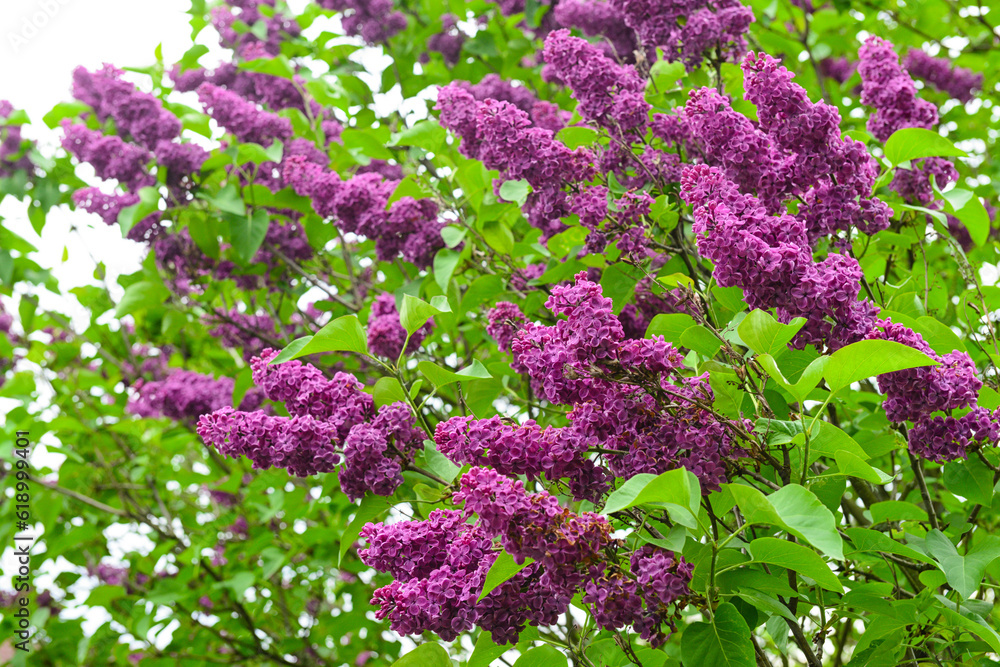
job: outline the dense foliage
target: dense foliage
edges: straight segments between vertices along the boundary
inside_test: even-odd
[[[115,225],[144,252],[141,271],[110,281],[98,260],[91,285],[65,290],[35,258],[33,241],[0,223],[0,402],[5,407],[3,545],[13,544],[17,482],[29,481],[35,547],[29,654],[6,645],[14,664],[544,666],[988,665],[1000,656],[995,599],[1000,580],[995,487],[1000,480],[1000,362],[997,234],[1000,2],[653,0],[319,0],[288,6],[280,0],[193,1],[192,47],[179,63],[128,69],[75,70],[69,100],[41,118],[62,148],[35,143],[46,132],[7,102],[0,105],[0,192],[40,235],[54,206],[76,208],[78,224]],[[19,430],[41,443],[30,475],[17,474],[12,450]],[[2,592],[4,638],[13,636],[18,593]]]

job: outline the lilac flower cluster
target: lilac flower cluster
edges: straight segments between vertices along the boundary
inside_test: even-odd
[[[821,75],[832,79],[843,85],[853,76],[857,69],[857,63],[845,57],[823,58],[819,63],[819,68]]]
[[[546,38],[543,55],[547,67],[552,69],[556,76],[573,90],[574,97],[578,102],[577,112],[584,118],[590,120],[620,136],[633,132],[644,133],[648,123],[649,104],[644,98],[646,82],[634,67],[627,65],[618,65],[586,40],[571,36],[568,30],[562,29],[551,32]]]
[[[434,510],[426,521],[411,521],[388,525],[367,524],[360,533],[367,546],[358,552],[365,564],[392,575],[395,581],[373,593],[372,604],[379,606],[378,619],[388,618],[393,631],[410,635],[432,630],[448,641],[476,626],[491,632],[497,644],[515,643],[525,624],[550,625],[556,621],[577,591],[607,600],[604,590],[609,570],[628,580],[626,605],[633,613],[604,617],[606,627],[617,630],[633,622],[656,645],[663,640],[659,628],[667,617],[667,605],[686,594],[692,568],[663,549],[645,547],[631,555],[632,574],[628,576],[610,553],[623,545],[610,537],[611,525],[601,516],[586,512],[579,515],[561,506],[556,498],[545,492],[528,494],[520,481],[510,480],[487,468],[474,468],[464,475],[454,501],[464,504],[464,511]],[[499,536],[501,546],[519,563],[530,557],[535,561],[477,602],[487,573],[496,558],[492,540]],[[467,522],[473,514],[477,515],[475,523]],[[641,595],[647,595],[645,612]]]
[[[538,100],[530,90],[524,86],[516,86],[492,72],[483,77],[481,81],[475,84],[463,81],[457,81],[450,84],[466,91],[477,101],[492,100],[509,103],[529,115],[534,126],[549,130],[555,133],[565,127],[572,114],[560,110],[558,106],[550,102]]]
[[[75,191],[72,196],[75,205],[80,209],[97,215],[108,225],[116,224],[121,210],[139,203],[140,197],[132,193],[116,194],[107,194],[95,187],[87,187]],[[126,236],[131,240],[138,241],[148,241],[159,237],[161,231],[160,222],[161,214],[157,212],[149,215],[133,225]]]
[[[392,0],[317,0],[317,4],[326,9],[345,13],[341,20],[345,34],[359,36],[367,43],[373,45],[386,42],[392,37],[406,28],[407,22],[405,15],[401,12],[394,10]]]
[[[217,325],[209,332],[211,336],[217,338],[222,346],[241,351],[244,359],[248,361],[260,355],[267,346],[267,341],[262,339],[262,335],[265,339],[273,337],[276,331],[276,327],[272,318],[265,314],[255,314],[241,313],[235,308],[227,313],[220,313],[208,319]]]
[[[221,126],[236,136],[242,142],[259,144],[267,147],[275,140],[287,140],[293,134],[290,120],[280,117],[273,113],[261,110],[253,103],[245,99],[236,93],[205,82],[198,89],[198,97],[207,112]]]
[[[755,18],[752,10],[736,0],[642,0],[611,0],[611,5],[623,15],[625,24],[637,32],[640,42],[647,50],[662,47],[668,61],[681,60],[691,71],[698,67],[706,55],[714,50],[721,59],[736,62],[746,50],[745,34]]]
[[[783,201],[795,197],[802,199],[799,213],[802,223],[793,223],[793,230],[804,224],[808,242],[813,243],[820,237],[857,228],[871,234],[888,227],[892,209],[870,194],[879,169],[862,143],[839,135],[840,116],[835,108],[823,102],[811,103],[804,89],[792,82],[793,75],[770,56],[750,53],[742,62],[746,98],[758,108],[759,124],[755,125],[731,108],[728,99],[707,88],[694,91],[683,113],[674,120],[667,116],[658,117],[653,131],[669,143],[689,143],[689,152],[702,153],[705,163],[721,168],[729,180],[735,183],[741,192],[756,194],[758,202],[771,214],[785,209]],[[786,238],[797,237],[798,232],[783,232]]]
[[[906,70],[901,66],[891,43],[873,36],[860,48],[858,70],[862,80],[861,103],[875,108],[868,122],[867,128],[875,138],[884,142],[897,130],[905,128],[931,129],[938,121],[938,112],[934,103],[918,98],[916,87]],[[930,203],[934,198],[932,180],[940,189],[958,178],[958,173],[950,161],[939,157],[930,157],[909,169],[897,168],[891,188],[910,201],[923,205]]]
[[[146,170],[146,165],[152,160],[152,154],[140,146],[127,142],[115,135],[106,136],[99,131],[92,130],[81,124],[74,124],[67,118],[62,124],[64,134],[62,145],[65,150],[75,156],[79,161],[89,163],[94,169],[98,177],[105,180],[115,179],[127,189],[135,191],[143,187],[154,185],[156,181]]]
[[[220,42],[222,46],[242,53],[259,48],[265,55],[276,56],[281,52],[281,44],[289,38],[298,36],[301,30],[297,22],[278,11],[269,11],[270,17],[259,10],[261,5],[267,6],[273,9],[275,5],[275,0],[229,0],[225,5],[221,5],[213,9],[211,19],[213,25],[220,34]],[[262,40],[251,28],[260,22],[264,25],[266,38]],[[246,31],[239,32],[234,28],[237,20],[249,27]]]
[[[981,407],[975,407],[968,413],[958,418],[951,416],[937,416],[925,419],[915,424],[908,432],[910,451],[924,458],[940,462],[966,458],[968,447],[975,444],[994,445],[1000,440],[1000,409],[991,412]]]
[[[883,405],[888,418],[893,422],[917,421],[938,410],[949,411],[975,405],[982,383],[976,376],[976,367],[967,353],[956,350],[942,356],[933,351],[920,335],[903,325],[894,323],[889,320],[878,320],[877,325],[881,330],[873,330],[866,338],[890,340],[918,350],[940,363],[932,367],[922,367],[899,371],[878,377],[879,388],[887,395]]]
[[[565,27],[579,29],[583,34],[591,37],[600,36],[605,39],[597,45],[604,48],[608,56],[617,61],[629,61],[634,59],[634,53],[639,46],[635,32],[625,22],[623,13],[610,2],[606,0],[561,0],[552,11],[556,22]]]
[[[502,474],[514,477],[524,474],[530,481],[543,477],[549,480],[567,479],[572,495],[596,500],[605,493],[611,480],[609,473],[587,457],[588,443],[580,433],[571,428],[541,428],[532,419],[520,425],[507,424],[498,417],[477,421],[471,417],[454,417],[438,424],[434,438],[438,450],[452,461],[462,465],[488,465]]]
[[[402,470],[422,447],[424,433],[416,428],[415,417],[406,405],[399,403],[383,406],[376,412],[372,398],[351,374],[338,372],[329,380],[317,368],[294,361],[276,365],[269,364],[279,353],[269,348],[251,362],[253,382],[267,399],[284,403],[290,417],[274,416],[261,411],[238,411],[225,407],[199,418],[197,430],[205,443],[231,457],[246,456],[258,468],[280,467],[297,476],[308,476],[332,471],[342,463],[338,476],[343,490],[353,501],[370,492],[380,495],[390,495],[403,483]]]
[[[967,103],[973,99],[975,91],[982,88],[984,75],[962,67],[953,67],[951,61],[946,58],[935,58],[920,49],[910,49],[904,60],[903,65],[910,75],[925,80],[939,90],[946,93],[960,102]]]
[[[917,427],[909,445],[915,453],[937,459],[965,450],[961,439],[942,445],[945,435],[960,436],[958,427],[933,421],[933,413],[974,406],[980,385],[972,360],[963,351],[937,356],[918,334],[903,326],[877,319],[875,304],[858,297],[862,273],[856,259],[832,252],[819,263],[813,259],[812,242],[831,231],[856,226],[869,233],[885,228],[890,211],[877,199],[864,200],[876,174],[861,145],[836,138],[839,117],[831,107],[811,104],[786,71],[768,57],[749,54],[743,63],[747,99],[756,105],[761,135],[753,134],[758,128],[738,119],[722,98],[709,91],[699,91],[674,125],[662,124],[662,138],[704,144],[707,164],[685,166],[680,195],[693,206],[694,230],[700,254],[715,263],[714,277],[720,285],[741,287],[750,308],[776,309],[780,321],[802,316],[808,320],[794,342],[799,345],[811,344],[833,350],[866,337],[893,340],[921,350],[939,362],[938,366],[896,372],[877,378],[886,397],[884,405],[890,421],[914,421]],[[862,49],[859,68],[869,98],[878,107],[872,128],[884,138],[907,123],[920,123],[921,115],[936,118],[936,110],[918,101],[912,81],[899,66],[889,44],[872,37]],[[796,195],[800,199],[797,215],[786,214],[784,201]],[[751,160],[739,159],[737,147],[751,148]],[[928,160],[923,173],[934,173],[938,166]],[[854,209],[840,204],[831,209],[832,203],[854,201]],[[824,172],[835,176],[835,180],[823,181]],[[831,223],[830,215],[844,216]]]
[[[465,41],[465,35],[458,29],[456,17],[451,14],[446,14],[441,17],[443,31],[430,37],[427,42],[427,51],[441,54],[446,65],[453,66],[459,62],[463,45]]]
[[[31,169],[32,164],[27,156],[23,143],[20,125],[0,125],[0,178],[7,178],[17,171]],[[9,101],[0,99],[0,119],[9,119],[15,110]]]
[[[292,156],[284,161],[282,174],[285,182],[299,194],[311,198],[314,210],[321,216],[335,218],[340,231],[361,235],[375,240],[379,260],[390,261],[399,256],[421,268],[429,266],[435,253],[444,245],[439,232],[444,225],[438,219],[438,206],[431,200],[402,197],[387,208],[389,198],[396,185],[396,180],[384,180],[379,173],[360,173],[345,181],[336,172],[298,156]]]
[[[390,293],[384,293],[375,298],[372,304],[368,324],[368,347],[376,355],[392,360],[398,359],[403,350],[407,334],[400,321],[400,317],[395,302],[395,297]],[[419,348],[421,343],[432,330],[432,323],[428,321],[410,337],[410,340],[405,352],[410,353]]]
[[[531,424],[516,428],[489,420],[473,424],[456,418],[439,427],[437,442],[440,451],[462,465],[485,458],[505,474],[545,475],[549,482],[567,478],[572,495],[593,500],[607,489],[607,479],[643,473],[660,473],[683,466],[700,477],[703,489],[714,489],[726,479],[725,460],[738,454],[735,435],[746,425],[719,420],[703,408],[714,399],[706,377],[682,377],[683,356],[661,338],[627,340],[620,320],[612,313],[611,300],[602,296],[601,288],[580,273],[574,285],[555,286],[546,305],[553,313],[567,316],[551,327],[528,322],[507,303],[490,316],[495,331],[506,340],[514,326],[518,327],[511,342],[514,370],[528,375],[534,394],[552,403],[571,405],[568,427],[541,430]],[[599,467],[593,459],[591,449],[596,447],[603,462]],[[669,406],[660,404],[656,396],[669,395]]]
[[[499,182],[524,179],[532,186],[533,192],[529,196],[526,206],[528,221],[549,236],[565,228],[560,218],[569,212],[568,196],[563,190],[564,185],[588,180],[593,171],[593,154],[581,148],[572,151],[554,139],[551,130],[533,126],[527,114],[510,103],[488,99],[481,103],[460,85],[450,84],[439,90],[436,108],[440,111],[440,123],[461,138],[460,151],[465,156],[483,162],[487,167],[501,171]]]
[[[233,394],[234,381],[230,378],[215,379],[211,376],[185,370],[174,370],[162,380],[147,381],[140,379],[132,385],[137,394],[127,405],[127,412],[145,418],[165,417],[178,420],[195,419],[229,405]],[[262,398],[258,392],[252,390],[247,393],[240,406],[251,411],[260,405]]]
[[[155,150],[163,142],[169,143],[180,137],[182,123],[172,114],[163,108],[161,101],[154,96],[137,90],[134,85],[122,79],[124,72],[106,63],[103,68],[92,73],[80,66],[73,73],[73,97],[92,107],[97,118],[102,123],[110,118],[114,120],[118,134],[132,140],[149,150]]]

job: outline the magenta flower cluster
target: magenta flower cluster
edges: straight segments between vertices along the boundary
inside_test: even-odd
[[[626,24],[637,33],[640,43],[651,51],[657,47],[662,47],[667,60],[680,60],[691,70],[698,67],[707,55],[714,53],[723,60],[738,61],[746,50],[745,34],[755,18],[752,9],[734,0],[611,0],[611,5],[621,13]]]
[[[341,464],[339,475],[342,490],[354,501],[368,492],[389,496],[403,483],[402,470],[422,447],[424,433],[415,427],[415,418],[408,407],[400,403],[383,406],[376,411],[372,398],[351,374],[339,372],[329,379],[315,367],[296,361],[275,365],[270,363],[279,353],[268,349],[251,361],[253,381],[265,398],[284,403],[290,417],[274,416],[263,411],[238,411],[226,406],[200,418],[197,429],[204,442],[227,456],[250,458],[255,468],[283,467],[295,476],[308,476],[332,471]]]
[[[966,103],[972,100],[976,91],[982,88],[984,75],[965,68],[953,66],[949,58],[932,57],[921,49],[910,49],[902,63],[910,75],[924,80],[939,90],[946,93],[953,98],[961,102]]]
[[[491,633],[497,644],[516,642],[526,623],[549,625],[555,622],[577,592],[584,592],[597,607],[602,626],[614,630],[632,624],[656,645],[666,638],[660,627],[669,619],[671,604],[687,594],[692,568],[670,552],[648,546],[630,554],[631,573],[619,561],[622,542],[611,538],[611,524],[602,516],[587,512],[578,514],[561,506],[557,499],[546,492],[528,493],[520,481],[508,479],[489,469],[475,467],[465,474],[453,501],[464,506],[464,511],[434,510],[425,521],[365,525],[360,535],[368,545],[358,552],[365,564],[392,575],[394,582],[376,591],[371,602],[379,607],[377,617],[389,620],[392,629],[404,635],[432,631],[448,641],[477,626]],[[478,601],[488,571],[498,556],[492,542],[495,538],[517,563],[533,562]],[[628,599],[624,605],[608,604],[609,592],[615,584],[621,590],[615,597]]]
[[[458,416],[439,425],[435,439],[439,450],[458,464],[477,464],[485,460],[505,474],[544,477],[552,483],[564,480],[574,497],[595,500],[605,493],[612,477],[630,477],[639,473],[660,473],[683,466],[701,478],[702,489],[716,489],[727,479],[724,462],[738,454],[737,435],[747,425],[718,420],[706,407],[715,398],[705,375],[694,378],[682,376],[683,356],[661,337],[650,339],[627,339],[619,319],[613,314],[611,300],[602,295],[601,287],[580,274],[573,285],[555,286],[545,306],[556,315],[565,315],[552,327],[529,322],[510,304],[501,304],[489,315],[491,329],[511,344],[514,369],[528,376],[535,394],[553,404],[570,405],[569,426],[542,429],[531,423],[513,427],[494,419],[476,422]],[[670,397],[664,405],[658,397]]]
[[[216,379],[209,375],[178,369],[171,372],[162,380],[137,380],[132,386],[137,395],[127,404],[127,412],[145,418],[165,417],[180,421],[193,420],[230,405],[233,393],[234,379],[226,377]],[[257,390],[250,390],[244,398],[240,407],[249,410],[257,409],[263,398]]]
[[[875,109],[867,124],[868,129],[875,138],[884,142],[896,131],[905,128],[932,129],[938,122],[938,110],[934,104],[918,97],[916,87],[909,74],[901,65],[891,43],[873,36],[860,48],[858,69],[862,82],[861,103]],[[958,180],[958,173],[953,164],[945,158],[932,157],[919,161],[909,169],[898,168],[890,187],[911,202],[926,205],[934,200],[933,183],[943,189],[951,182]]]

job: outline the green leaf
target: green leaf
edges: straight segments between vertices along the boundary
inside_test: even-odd
[[[481,631],[479,636],[476,642],[474,650],[468,661],[467,667],[488,667],[505,652],[508,650],[509,646],[500,646],[495,643],[489,631]]]
[[[439,644],[435,642],[429,642],[420,645],[393,663],[392,667],[452,667],[451,659],[447,651]]]
[[[491,592],[502,584],[509,580],[519,572],[535,561],[531,558],[526,558],[522,564],[517,564],[514,560],[512,556],[505,551],[501,551],[489,570],[484,583],[482,591],[477,600],[481,600]]]
[[[991,505],[994,492],[993,474],[978,457],[971,457],[963,461],[953,461],[945,465],[943,473],[943,482],[946,488],[953,493],[976,503],[987,507]]]
[[[170,297],[170,293],[162,284],[148,281],[142,281],[131,285],[126,290],[115,311],[115,316],[120,318],[126,315],[137,313],[149,308],[160,306]]]
[[[684,667],[755,667],[756,663],[751,632],[745,620],[733,604],[725,602],[718,606],[711,621],[693,623],[685,628],[681,640],[681,659]]]
[[[493,377],[482,363],[475,359],[471,365],[456,372],[442,367],[430,361],[422,361],[418,363],[418,369],[438,388],[469,379],[488,379]]]
[[[366,334],[356,315],[347,315],[336,319],[327,324],[315,336],[299,338],[284,348],[280,354],[269,363],[273,364],[280,363],[312,354],[341,351],[368,354],[366,339]]]
[[[389,144],[391,146],[415,146],[431,152],[436,152],[444,146],[447,135],[446,130],[433,118],[416,122],[413,127],[408,128],[393,137]]]
[[[250,263],[263,243],[270,224],[270,219],[266,210],[258,209],[250,217],[242,216],[232,219],[230,229],[233,248],[243,263]]]
[[[374,521],[376,517],[389,510],[392,505],[386,497],[368,494],[363,497],[352,518],[343,532],[340,539],[338,562],[338,567],[347,553],[352,547],[362,529],[368,523]]]
[[[596,129],[583,126],[572,126],[561,129],[554,137],[572,150],[582,146],[592,145],[599,135]]]
[[[935,366],[940,365],[924,353],[895,341],[879,340],[862,340],[839,349],[831,355],[824,372],[824,376],[830,388],[834,392],[851,384],[871,377],[900,370],[918,367]]]
[[[912,503],[901,501],[889,500],[873,504],[870,508],[873,524],[878,524],[889,521],[927,521],[928,517],[926,513],[923,509]]]
[[[527,650],[514,664],[514,667],[565,667],[568,663],[566,656],[551,645],[544,645]]]
[[[701,494],[698,478],[686,469],[678,468],[657,476],[643,473],[630,478],[609,496],[601,513],[607,515],[646,503],[667,503],[681,507],[696,516],[699,509]]]
[[[197,193],[197,197],[205,200],[221,211],[233,214],[239,216],[244,216],[246,213],[245,205],[235,185],[231,183],[220,190],[219,193],[213,196],[202,192]]]
[[[801,404],[816,387],[822,378],[826,367],[831,357],[825,356],[818,357],[811,362],[802,373],[798,382],[793,384],[788,381],[778,367],[774,358],[769,354],[762,354],[756,360],[773,380]]]
[[[553,257],[559,258],[563,258],[575,248],[583,245],[590,232],[590,230],[582,226],[578,225],[572,227],[549,238],[547,246]]]
[[[432,440],[426,440],[424,443],[424,456],[428,469],[449,483],[452,482],[461,470],[461,468],[453,463],[446,457],[438,451]]]
[[[848,553],[849,556],[858,552],[874,552],[891,553],[909,558],[919,562],[934,564],[932,559],[910,547],[901,544],[885,534],[878,531],[859,527],[844,529],[854,547],[854,551]]]
[[[893,166],[898,166],[904,162],[921,158],[935,156],[967,156],[966,152],[954,146],[952,142],[934,131],[920,128],[903,128],[893,133],[886,142],[884,148],[885,156]]]
[[[992,649],[994,653],[1000,653],[1000,636],[983,617],[970,612],[963,614],[948,606],[941,605],[934,609],[943,613],[953,626],[957,626],[983,639]]]
[[[482,231],[482,235],[489,247],[501,254],[510,254],[514,248],[514,237],[509,226],[501,220],[491,220],[484,223]]]
[[[647,328],[645,337],[650,338],[657,336],[662,336],[665,341],[673,343],[680,344],[682,334],[689,328],[696,326],[695,320],[689,315],[682,313],[672,313],[670,314],[659,314],[654,317]]]
[[[642,276],[639,272],[624,264],[616,263],[606,268],[602,274],[600,282],[604,296],[612,299],[614,313],[619,313],[626,303],[627,299],[635,294],[635,287]]]
[[[499,190],[499,194],[504,200],[517,203],[519,207],[524,206],[528,195],[533,191],[530,185],[525,179],[511,181],[505,181],[501,186]]]
[[[729,490],[744,516],[746,522],[752,524],[767,524],[779,527],[807,542],[834,559],[843,560],[843,542],[837,531],[836,521],[830,510],[809,490],[797,484],[789,484],[767,496],[755,488],[740,484],[728,484],[723,487]]]
[[[710,358],[714,356],[722,346],[722,341],[706,327],[701,325],[696,325],[685,330],[680,337],[680,344],[684,347],[698,352],[706,357]]]
[[[676,88],[679,80],[685,76],[686,69],[680,61],[669,62],[665,59],[658,59],[650,69],[650,75],[653,83],[658,91],[662,93]]]
[[[159,210],[160,194],[156,187],[145,187],[140,189],[139,193],[140,201],[136,204],[124,208],[120,210],[117,221],[121,230],[123,237],[125,237],[135,224],[143,219]]]
[[[927,551],[938,563],[946,576],[949,585],[965,599],[969,598],[979,587],[982,582],[987,566],[1000,556],[1000,537],[988,535],[980,539],[974,548],[965,556],[960,555],[956,548],[945,534],[935,529],[928,532],[924,543]]]
[[[754,562],[776,565],[793,571],[797,573],[811,578],[820,586],[828,590],[843,593],[844,589],[840,582],[820,556],[803,545],[776,538],[764,537],[750,542],[749,549]]]
[[[753,310],[740,323],[737,330],[741,339],[758,355],[768,354],[776,358],[788,350],[787,345],[794,337],[806,322],[806,318],[795,318],[787,324],[782,324],[776,321],[769,313],[759,310]]]
[[[856,455],[848,451],[841,450],[835,453],[834,457],[838,464],[840,474],[858,478],[875,484],[882,485],[887,484],[893,480],[893,476],[889,475],[881,470],[875,468]]]
[[[979,197],[967,190],[956,188],[940,195],[945,202],[945,210],[959,219],[965,226],[976,245],[982,246],[987,239],[990,229],[990,217]]]
[[[396,378],[388,377],[382,377],[375,383],[373,395],[376,408],[392,404],[397,402],[406,403],[407,397],[400,383]]]
[[[400,322],[410,336],[418,330],[432,317],[443,312],[451,312],[446,300],[438,301],[433,305],[409,294],[404,294],[400,313]]]
[[[433,263],[433,272],[435,281],[442,290],[446,292],[448,285],[461,258],[461,253],[446,248],[442,248],[435,256]]]
[[[90,109],[89,105],[79,102],[64,102],[56,105],[48,112],[44,115],[42,119],[46,126],[51,129],[58,127],[61,121],[67,118],[74,118]]]

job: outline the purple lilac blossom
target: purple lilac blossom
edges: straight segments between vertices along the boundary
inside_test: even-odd
[[[903,65],[912,76],[925,80],[939,90],[946,93],[958,101],[966,103],[972,100],[976,91],[982,88],[984,75],[962,67],[953,67],[951,61],[947,58],[935,58],[920,49],[910,49],[904,60]]]

